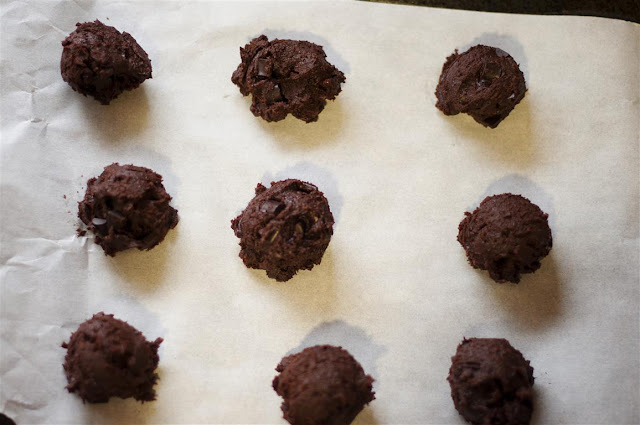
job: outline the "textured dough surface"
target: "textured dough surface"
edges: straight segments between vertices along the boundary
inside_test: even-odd
[[[349,425],[364,407],[375,398],[372,389],[373,378],[365,374],[360,364],[343,348],[326,345],[306,348],[302,352],[284,357],[276,369],[280,374],[273,379],[273,389],[284,399],[281,408],[285,418],[291,425]]]
[[[76,91],[86,96],[91,96],[101,103],[106,105],[126,90],[136,89],[143,81],[152,77],[152,70],[151,63],[147,54],[130,34],[120,32],[112,26],[107,26],[97,20],[93,22],[81,23],[76,24],[77,28],[62,42],[63,50],[60,67],[62,78]]]
[[[524,97],[526,90],[524,76],[514,59],[507,53],[500,49],[481,45],[476,45],[460,55],[457,51],[448,57],[443,67],[436,91],[437,102],[436,106],[446,115],[455,115],[459,113],[467,113],[483,126],[494,128],[509,115],[514,108]]]
[[[326,100],[333,100],[341,92],[341,83],[345,82],[344,74],[326,60],[326,55],[322,47],[310,42],[293,40],[270,40],[263,35],[254,39],[240,50],[241,62],[232,76],[232,82],[237,85],[244,96],[252,94],[251,110],[254,115],[262,117],[265,121],[278,121],[284,119],[289,113],[307,123],[317,121],[319,115],[326,105]]]
[[[552,247],[552,235],[548,223],[547,216],[539,207],[520,195],[506,193],[485,198],[473,213],[465,212],[465,217],[459,225],[458,240],[465,250],[470,264],[475,268],[487,270],[491,278],[497,282],[509,282],[518,283],[522,273],[534,273],[541,265],[540,261],[549,254]]]
[[[155,392],[153,388],[159,376],[155,373],[159,360],[157,352],[162,340],[160,337],[153,342],[148,342],[140,332],[127,323],[101,312],[96,314],[90,319],[81,324],[71,337],[68,343],[63,343],[62,347],[68,349],[63,367],[68,381],[67,388],[69,392],[76,392],[85,402],[96,403],[108,402],[110,397],[133,398],[139,401],[151,401],[155,399]]]
[[[241,250],[239,255],[247,267],[265,270],[268,276],[279,281],[286,281],[292,278],[298,270],[310,270],[320,262],[333,234],[334,219],[327,200],[315,185],[295,179],[272,182],[269,189],[259,183],[255,190],[255,196],[242,213],[231,222],[231,226],[240,241]]]
[[[533,369],[520,352],[514,348],[504,339],[482,338],[463,339],[458,347],[450,368],[448,379],[455,408],[469,423],[487,425],[520,425],[529,424],[533,409]]]
[[[132,248],[148,250],[160,243],[165,237],[168,231],[176,226],[179,220],[176,210],[168,204],[172,198],[167,193],[162,183],[162,176],[147,168],[130,165],[121,165],[115,163],[106,167],[99,177],[88,180],[84,199],[79,204],[79,218],[95,235],[95,242],[101,246],[107,255],[114,256],[117,252]]]

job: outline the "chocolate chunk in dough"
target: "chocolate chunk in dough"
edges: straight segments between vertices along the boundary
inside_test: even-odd
[[[451,388],[451,395],[456,409],[469,423],[481,425],[529,425],[533,409],[533,369],[520,352],[514,348],[504,339],[480,338],[463,339],[458,347],[449,371],[448,381]]]
[[[284,399],[281,408],[285,419],[292,425],[349,425],[364,407],[375,398],[372,389],[373,378],[365,373],[359,363],[344,349],[328,345],[309,347],[298,353],[283,358],[275,370],[281,373],[273,379],[273,389]]]
[[[506,193],[485,198],[480,205],[473,213],[465,212],[465,217],[459,225],[458,241],[465,250],[470,264],[475,268],[488,271],[492,279],[499,283],[508,282],[518,283],[522,273],[533,273],[541,266],[540,262],[552,249],[552,236],[545,213],[537,206],[522,196]]]
[[[108,402],[110,397],[133,398],[142,402],[155,400],[154,386],[159,376],[155,373],[159,360],[157,352],[162,341],[160,337],[153,342],[148,342],[140,332],[127,323],[101,312],[96,314],[90,319],[81,324],[71,337],[68,343],[63,343],[62,347],[67,349],[64,368],[68,382],[67,388],[69,392],[76,392],[85,402],[96,403]]]
[[[437,102],[436,106],[446,115],[455,115],[459,113],[467,113],[479,123],[487,127],[494,128],[509,115],[514,108],[524,97],[526,90],[524,77],[516,62],[509,54],[498,48],[481,45],[476,45],[460,55],[456,50],[454,54],[448,57],[443,67],[438,86],[436,90]]]
[[[286,40],[275,39],[271,42],[263,35],[254,39],[244,47],[240,49],[241,63],[232,76],[232,82],[238,86],[243,95],[252,95],[251,111],[255,116],[259,116],[268,121],[278,121],[284,119],[289,113],[307,123],[317,121],[319,115],[326,105],[326,100],[333,100],[341,91],[341,83],[345,82],[344,74],[326,61],[326,55],[322,47],[308,41]]]
[[[76,24],[77,28],[62,42],[63,50],[60,64],[62,77],[74,90],[84,95],[90,95],[101,103],[106,105],[126,90],[136,89],[143,81],[152,77],[152,70],[151,63],[146,52],[142,49],[131,35],[125,32],[121,33],[113,27],[104,24],[97,20],[93,22],[81,23]]]
[[[161,242],[169,230],[175,227],[179,221],[177,211],[168,204],[172,198],[167,193],[162,183],[162,176],[147,168],[130,165],[121,165],[115,163],[106,167],[99,177],[88,180],[84,200],[79,203],[79,218],[95,235],[95,242],[101,246],[107,255],[114,256],[117,252],[131,248],[142,250],[149,250]]]
[[[241,214],[230,222],[235,234],[240,240],[240,256],[247,267],[266,270],[268,276],[279,281],[286,281],[292,278],[299,269],[311,270],[315,265],[319,264],[332,236],[334,220],[327,200],[315,185],[294,179],[272,182],[269,189],[259,183],[255,190],[256,195]]]
[[[2,413],[0,413],[0,425],[16,425],[16,423],[9,417]]]

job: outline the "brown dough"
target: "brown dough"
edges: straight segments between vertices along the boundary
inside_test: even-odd
[[[349,425],[364,407],[375,398],[372,389],[373,378],[365,374],[360,364],[343,348],[326,345],[306,348],[302,352],[285,357],[275,369],[280,373],[273,381],[273,389],[284,399],[281,407],[285,419],[292,425]]]
[[[522,196],[506,193],[485,198],[477,209],[472,213],[465,212],[465,217],[459,225],[458,240],[465,250],[470,264],[475,268],[489,271],[491,278],[497,282],[509,282],[518,283],[522,273],[534,273],[541,265],[540,260],[548,255],[552,247],[552,236],[547,219],[548,215],[541,211],[540,208]]]
[[[76,91],[84,95],[90,95],[101,103],[106,105],[126,90],[136,89],[143,81],[152,77],[152,70],[151,63],[146,52],[142,49],[131,35],[125,32],[121,33],[113,27],[104,24],[97,20],[93,22],[81,23],[76,24],[77,28],[62,42],[63,50],[60,67],[62,78]]]
[[[279,281],[285,281],[291,279],[299,269],[311,270],[315,265],[319,264],[332,236],[334,220],[327,200],[317,187],[309,183],[294,179],[272,182],[270,189],[258,184],[255,190],[256,195],[243,212],[233,220],[231,226],[240,241],[241,250],[240,255],[247,267],[266,270],[268,276]]]
[[[479,123],[486,127],[495,128],[500,122],[506,118],[513,109],[524,97],[526,90],[524,76],[514,59],[501,49],[480,45],[476,45],[460,55],[456,50],[454,54],[448,57],[444,65],[436,91],[437,102],[436,106],[446,115],[455,115],[462,112],[470,115]]]
[[[159,376],[155,373],[159,360],[157,349],[163,340],[159,338],[149,343],[140,332],[125,322],[100,312],[96,314],[90,319],[81,324],[71,337],[68,343],[63,343],[62,347],[67,349],[64,366],[68,382],[67,391],[77,393],[84,401],[92,403],[107,403],[110,397],[133,398],[139,401],[155,401],[155,392],[153,388]]]
[[[479,425],[524,425],[529,424],[533,410],[533,369],[524,357],[504,339],[480,338],[472,338],[462,340],[453,358],[448,378],[455,407],[468,422]]]
[[[162,183],[162,176],[147,168],[130,165],[121,165],[115,163],[106,167],[99,177],[88,180],[84,200],[80,202],[78,216],[82,221],[95,235],[95,242],[102,247],[106,255],[114,256],[117,252],[131,248],[142,250],[149,250],[161,242],[169,230],[175,227],[179,221],[177,211],[168,204],[172,198],[167,193]]]
[[[244,96],[252,94],[251,110],[254,115],[262,117],[265,121],[278,121],[284,119],[289,113],[307,123],[317,121],[319,115],[326,105],[326,100],[333,100],[341,91],[341,83],[345,82],[344,74],[326,61],[326,55],[322,47],[310,42],[293,40],[277,40],[270,41],[263,35],[254,39],[244,47],[240,49],[241,63],[232,76],[232,82],[237,85]]]

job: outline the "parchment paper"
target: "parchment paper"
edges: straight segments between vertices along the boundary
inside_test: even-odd
[[[376,400],[359,415],[356,424],[464,424],[454,409],[446,376],[457,345],[464,337],[506,337],[535,367],[535,424],[621,424],[640,422],[639,236],[640,26],[601,18],[516,16],[363,3],[127,2],[2,2],[1,270],[1,409],[19,423],[93,424],[284,423],[271,381],[280,358],[310,345],[327,343],[345,346],[375,379]],[[243,265],[230,222],[252,198],[255,185],[289,177],[312,181],[326,193],[336,219],[335,234],[321,264],[283,284]],[[347,78],[338,100],[328,105],[317,123],[306,124],[291,117],[276,124],[256,119],[230,78],[239,61],[239,47],[261,33],[274,37],[310,40],[321,45]],[[62,343],[86,319],[98,311],[110,312],[141,330],[150,340],[161,336],[158,399],[150,403],[116,399],[105,405],[89,405],[65,390]],[[108,259],[90,236],[78,237],[76,212],[88,180],[113,161],[150,167],[161,174],[182,220],[162,244],[149,252],[132,251]],[[485,273],[471,269],[456,239],[458,224],[485,196],[508,191],[525,195],[549,214],[555,245],[537,273],[525,276],[519,285],[495,284]],[[479,43],[500,47],[517,59],[527,78],[528,94],[497,130],[484,129],[467,116],[446,117],[436,109],[434,92],[445,57]],[[60,42],[80,23],[97,19],[133,35],[152,58],[153,78],[106,107],[73,91],[59,76]]]

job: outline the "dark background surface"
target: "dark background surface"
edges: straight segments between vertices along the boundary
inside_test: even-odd
[[[510,13],[533,14],[570,15],[583,15],[596,16],[620,19],[640,23],[640,0],[367,0],[371,1],[377,1],[389,3],[471,10]]]

